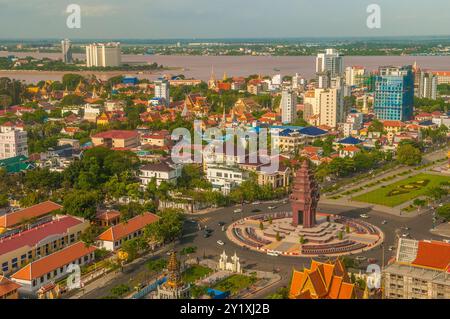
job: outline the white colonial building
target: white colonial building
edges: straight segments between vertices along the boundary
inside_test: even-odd
[[[151,182],[154,177],[158,186],[164,181],[171,184],[176,184],[177,178],[181,177],[182,166],[171,163],[166,161],[162,161],[162,162],[143,165],[140,169],[140,174],[141,186],[145,187]]]
[[[208,180],[212,184],[214,188],[221,191],[225,195],[229,194],[232,189],[239,185],[244,181],[248,179],[248,172],[243,171],[236,166],[216,165],[208,165],[206,172],[206,176]]]

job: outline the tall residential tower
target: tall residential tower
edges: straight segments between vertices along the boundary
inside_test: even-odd
[[[414,91],[414,74],[411,66],[396,67],[388,66],[379,68],[379,73],[375,80],[375,89],[374,110],[378,119],[383,120],[395,120],[406,121],[411,119],[413,115]]]

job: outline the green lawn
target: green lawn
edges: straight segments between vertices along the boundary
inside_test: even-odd
[[[235,294],[244,289],[250,286],[256,282],[256,278],[243,275],[233,275],[223,280],[218,282],[213,288],[222,291],[229,291],[232,293],[230,294]]]
[[[433,187],[439,187],[441,182],[450,182],[450,177],[428,174],[420,174],[389,185],[383,188],[381,187],[375,190],[353,198],[352,200],[382,205],[390,207],[394,207],[423,195],[426,194],[427,190]]]
[[[185,282],[192,283],[199,279],[200,279],[209,274],[212,272],[212,269],[203,266],[197,265],[193,265],[184,272],[183,271],[182,277]]]

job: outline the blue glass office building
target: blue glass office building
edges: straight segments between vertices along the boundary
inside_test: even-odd
[[[412,119],[413,115],[414,91],[414,74],[411,66],[405,66],[401,68],[393,67],[384,67],[380,68],[378,77],[376,77],[375,84],[374,111],[377,118],[381,120],[395,120],[406,121]]]

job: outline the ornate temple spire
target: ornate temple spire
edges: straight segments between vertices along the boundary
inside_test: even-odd
[[[169,258],[168,264],[167,269],[168,267],[168,278],[166,283],[169,287],[176,288],[183,286],[183,283],[181,278],[180,267],[179,263],[176,256],[176,252],[172,252]]]

